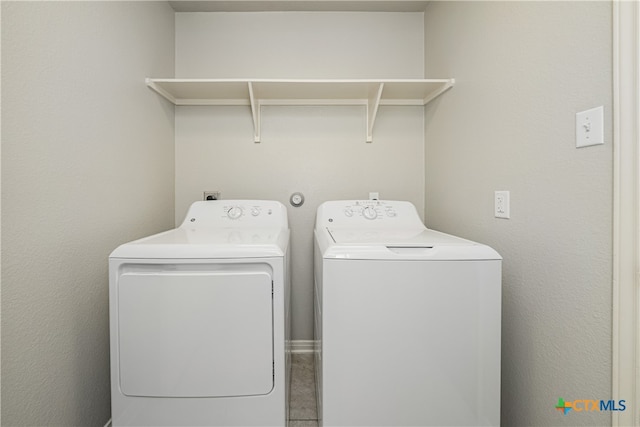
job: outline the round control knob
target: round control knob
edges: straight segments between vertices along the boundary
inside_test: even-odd
[[[241,217],[243,213],[241,208],[238,206],[234,206],[227,211],[227,215],[229,219],[235,220]]]
[[[345,216],[350,217],[352,217],[354,213],[352,209],[350,208],[345,208],[344,211]]]
[[[365,218],[371,220],[375,219],[377,216],[377,212],[374,207],[369,206],[364,208],[363,207],[362,213]]]
[[[255,207],[251,209],[251,215],[254,216],[258,216],[260,214],[260,210],[256,207]]]

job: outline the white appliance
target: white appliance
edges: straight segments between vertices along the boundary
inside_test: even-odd
[[[122,245],[113,251],[109,261],[112,413],[113,426],[135,425],[154,426],[285,426],[288,421],[288,400],[290,365],[289,341],[290,325],[289,235],[286,208],[277,201],[226,200],[196,202],[191,206],[183,223],[178,228]]]
[[[501,258],[497,252],[487,246],[428,229],[422,223],[414,206],[407,201],[330,201],[319,206],[316,217],[314,266],[315,290],[314,298],[318,413],[321,426],[498,426],[500,422],[501,291]]]

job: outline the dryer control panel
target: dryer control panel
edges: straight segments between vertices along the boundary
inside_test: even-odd
[[[405,201],[367,200],[356,200],[354,201],[332,201],[323,203],[319,208],[316,219],[316,225],[321,224],[325,226],[340,227],[339,226],[376,228],[379,227],[406,227],[423,226],[422,222],[415,207],[412,203]]]
[[[287,228],[288,221],[286,207],[281,203],[276,201],[254,200],[215,200],[213,201],[199,201],[192,204],[181,227],[196,228],[200,226],[212,227],[257,228],[268,227]]]

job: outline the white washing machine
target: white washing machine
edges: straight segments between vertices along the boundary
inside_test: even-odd
[[[275,201],[225,200],[196,202],[191,206],[183,223],[178,228],[122,245],[113,251],[109,259],[112,414],[113,426],[135,425],[146,426],[283,426],[287,424],[290,363],[289,342],[290,325],[289,316],[290,288],[287,214],[284,205]]]
[[[501,256],[490,247],[428,229],[422,223],[414,206],[410,202],[392,201],[331,201],[320,205],[316,216],[314,265],[315,287],[315,320],[317,396],[320,424],[326,426],[498,426],[500,422],[501,294]]]

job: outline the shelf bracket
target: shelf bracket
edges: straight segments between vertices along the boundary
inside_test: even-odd
[[[177,105],[177,101],[175,97],[170,93],[161,87],[157,84],[150,78],[145,78],[145,82],[148,87],[156,92],[175,105]]]
[[[254,143],[260,143],[261,131],[260,133],[261,113],[261,108],[259,100],[255,96],[253,86],[251,81],[248,81],[248,86],[252,116],[254,128]]]
[[[377,88],[377,90],[370,90],[368,95],[366,111],[367,115],[367,131],[366,142],[371,144],[373,130],[384,86],[384,83],[380,83]]]
[[[438,90],[433,92],[423,99],[423,104],[425,105],[449,89],[453,87],[455,83],[455,79],[452,78]]]

